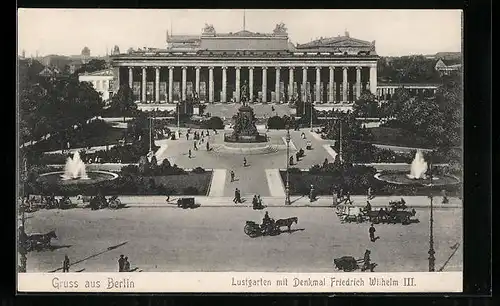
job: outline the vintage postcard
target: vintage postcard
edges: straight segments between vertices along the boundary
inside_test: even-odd
[[[454,10],[181,10],[18,9],[18,177],[17,222],[18,292],[373,292],[462,292],[463,251],[462,154],[463,101],[462,66],[462,11]]]

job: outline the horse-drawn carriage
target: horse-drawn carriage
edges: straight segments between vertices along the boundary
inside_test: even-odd
[[[90,199],[89,204],[90,208],[93,210],[103,209],[105,208],[114,209],[118,209],[124,207],[124,206],[118,198],[117,196],[112,196],[109,200],[107,199],[103,196],[95,196]]]
[[[291,225],[294,223],[298,223],[298,217],[290,217],[292,218],[273,220],[275,219],[270,218],[269,221],[265,222],[261,225],[253,221],[246,221],[244,228],[244,233],[253,238],[261,236],[271,236],[278,235],[282,232],[280,227],[287,227],[289,232],[291,232]]]
[[[368,270],[373,273],[373,270],[376,266],[378,264],[374,263],[370,263],[366,264],[364,259],[356,259],[352,256],[344,256],[339,258],[334,259],[334,265],[337,270],[340,270],[346,272],[351,272],[359,269],[363,272]]]
[[[385,223],[389,223],[394,224],[399,223],[406,225],[412,223],[412,219],[416,214],[415,209],[408,210],[406,206],[407,205],[401,206],[392,205],[391,209],[380,208],[379,210],[374,210],[347,205],[339,205],[337,208],[337,213],[342,223],[350,223],[354,222],[358,223],[369,222],[376,224]]]
[[[68,209],[74,207],[72,201],[67,196],[61,197],[54,196],[36,195],[32,195],[25,199],[21,199],[20,202],[21,208],[26,212],[32,212],[36,211],[40,209]]]
[[[57,234],[56,236],[55,230],[53,230],[45,234],[39,233],[33,233],[29,235],[20,235],[19,240],[20,246],[24,246],[24,249],[29,252],[34,250],[39,251],[46,249],[51,247],[51,239],[57,239]]]

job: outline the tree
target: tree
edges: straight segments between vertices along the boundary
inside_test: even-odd
[[[374,95],[369,91],[363,91],[358,100],[354,102],[353,108],[353,112],[356,116],[361,117],[379,117],[378,104]]]
[[[87,63],[83,65],[78,69],[75,71],[75,75],[77,75],[81,73],[89,73],[106,69],[107,68],[106,61],[101,59],[92,59]]]
[[[129,84],[125,84],[121,86],[116,95],[111,98],[110,107],[112,109],[118,110],[123,116],[123,122],[125,122],[126,116],[131,114],[133,111],[137,110],[137,106],[134,100],[133,93],[132,89],[127,85]]]

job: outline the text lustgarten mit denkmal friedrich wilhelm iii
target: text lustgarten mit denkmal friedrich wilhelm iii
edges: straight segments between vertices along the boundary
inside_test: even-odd
[[[284,287],[291,287],[295,288],[302,287],[349,287],[378,286],[398,286],[402,283],[398,279],[390,277],[328,277],[310,278],[286,277],[276,280],[272,280],[261,277],[259,278],[249,278],[251,277],[242,278],[232,277],[231,286],[236,287],[269,287],[273,286]]]

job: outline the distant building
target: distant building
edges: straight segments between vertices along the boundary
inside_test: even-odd
[[[451,62],[441,59],[439,59],[436,64],[435,66],[435,70],[439,72],[442,75],[448,75],[453,72],[459,71],[461,68],[461,64],[452,64]]]
[[[60,69],[56,67],[50,66],[48,66],[44,68],[39,74],[41,77],[50,78],[55,78],[59,77],[62,73]]]
[[[103,101],[107,101],[111,98],[112,94],[113,73],[111,69],[102,70],[89,73],[85,73],[79,74],[79,82],[88,82],[92,84],[94,88],[97,92],[101,93]]]
[[[385,84],[380,82],[377,86],[377,99],[381,102],[388,101],[393,96],[397,89],[402,88],[407,89],[411,97],[412,96],[422,95],[425,97],[431,97],[435,95],[438,88],[440,84],[427,84],[395,83],[391,83]]]

